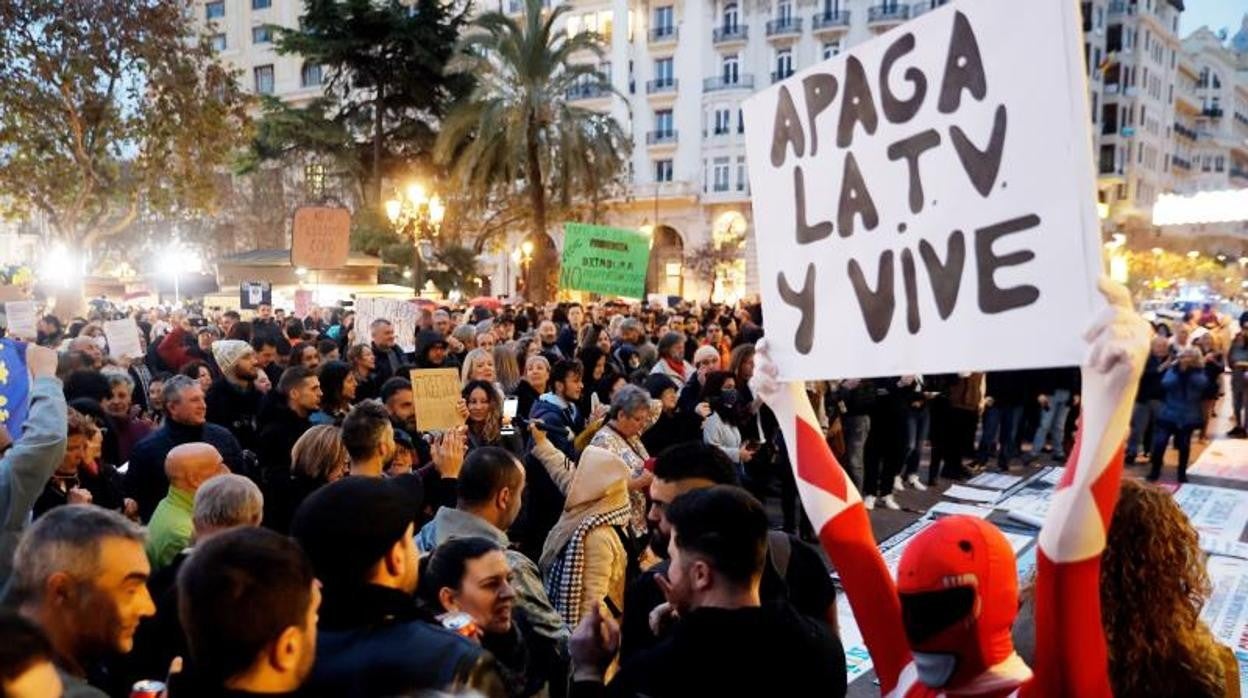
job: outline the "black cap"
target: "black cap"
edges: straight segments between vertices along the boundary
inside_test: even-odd
[[[375,478],[360,476],[350,476],[324,486],[314,492],[299,506],[292,523],[291,531],[312,562],[318,578],[327,586],[363,584],[366,573],[402,538],[408,526],[414,524],[422,504],[423,495],[418,478]]]

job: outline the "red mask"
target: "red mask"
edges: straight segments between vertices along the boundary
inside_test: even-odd
[[[916,536],[899,561],[897,586],[902,605],[904,624],[921,682],[933,688],[956,688],[966,684],[1013,654],[1011,631],[1018,609],[1018,587],[1015,557],[1009,542],[992,523],[970,516],[946,516]]]

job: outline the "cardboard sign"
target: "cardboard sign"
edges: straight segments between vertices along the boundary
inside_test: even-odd
[[[309,290],[296,290],[294,296],[294,316],[300,318],[305,318],[309,314],[312,297],[312,292]]]
[[[371,335],[370,324],[377,319],[386,319],[394,325],[397,345],[405,352],[415,352],[415,336],[419,318],[419,310],[418,306],[404,299],[362,296],[355,299],[354,308],[356,313],[354,323],[356,330],[356,341],[362,343],[370,341]]]
[[[4,307],[8,333],[9,337],[31,340],[37,339],[37,324],[38,320],[37,305],[35,301],[10,301],[4,303]]]
[[[132,316],[117,320],[105,321],[103,327],[108,344],[110,356],[118,357],[141,358],[145,356],[139,337],[140,330]]]
[[[562,289],[586,291],[605,295],[639,299],[645,297],[645,284],[649,261],[650,240],[639,231],[576,223],[565,223],[565,237],[560,274],[560,285]]]
[[[423,431],[443,431],[462,425],[463,421],[456,407],[457,402],[461,397],[461,384],[458,370],[449,368],[439,369],[415,369],[410,372],[418,428]]]
[[[272,291],[270,282],[258,281],[250,281],[240,283],[240,308],[254,310],[261,304],[272,304]]]
[[[1078,4],[1048,0],[962,0],[939,8],[757,94],[744,104],[761,288],[773,354],[784,378],[798,380],[1077,365],[1087,350],[1081,335],[1102,302],[1095,285],[1101,266],[1088,103]],[[1038,335],[1044,340],[1016,342],[1002,352],[1001,340]]]
[[[346,209],[326,207],[305,207],[296,209],[293,220],[291,262],[293,266],[311,269],[336,269],[346,265],[349,253],[350,213]]]
[[[8,302],[24,300],[28,297],[21,287],[10,285],[0,285],[0,302]]]

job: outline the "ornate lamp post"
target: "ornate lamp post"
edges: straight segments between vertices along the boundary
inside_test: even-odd
[[[420,295],[424,281],[424,263],[429,261],[433,254],[434,242],[438,235],[445,213],[445,206],[437,195],[428,195],[421,184],[413,183],[403,192],[397,192],[398,196],[385,203],[386,214],[398,234],[404,237],[410,237],[414,246],[414,259],[411,277],[416,295]]]

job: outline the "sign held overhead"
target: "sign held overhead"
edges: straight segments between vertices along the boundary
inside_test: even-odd
[[[963,0],[939,9],[786,80],[746,101],[747,142],[763,297],[773,350],[785,379],[810,379],[1076,364],[1083,356],[1082,332],[1099,300],[1100,245],[1078,6],[1050,0]],[[990,340],[1042,334],[1043,341],[1019,343],[1006,353]]]
[[[344,208],[305,206],[295,210],[293,223],[291,260],[292,266],[310,269],[337,269],[346,265],[349,253],[350,213]]]

